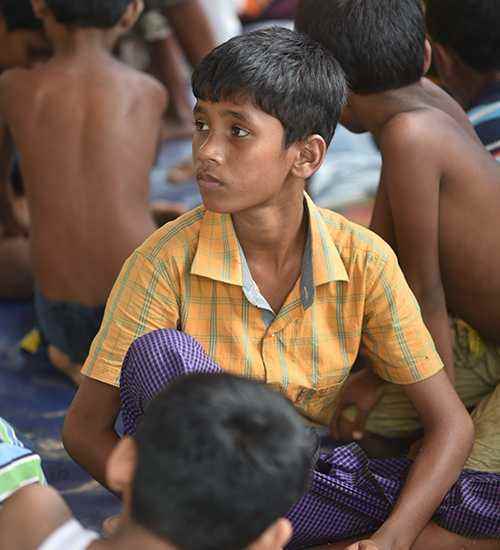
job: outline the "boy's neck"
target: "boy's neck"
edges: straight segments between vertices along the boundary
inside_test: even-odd
[[[80,28],[70,29],[59,24],[57,29],[50,33],[50,38],[54,48],[54,52],[56,56],[94,56],[97,54],[110,53],[116,41],[116,34],[112,29],[108,30],[93,28]]]
[[[299,190],[288,189],[287,196],[276,204],[238,213],[232,215],[233,223],[237,237],[247,259],[258,257],[266,259],[279,267],[285,263],[296,250],[302,254],[305,244],[307,233],[303,188]]]
[[[352,94],[349,100],[349,104],[352,111],[356,116],[357,120],[363,127],[366,131],[378,136],[383,128],[389,120],[400,113],[413,110],[422,107],[426,105],[425,98],[427,94],[425,87],[424,78],[420,81],[405,87],[372,94]]]

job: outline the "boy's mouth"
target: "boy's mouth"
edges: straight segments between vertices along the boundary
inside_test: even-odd
[[[197,172],[196,177],[199,186],[203,188],[210,189],[215,189],[223,185],[222,181],[210,173],[201,170]]]

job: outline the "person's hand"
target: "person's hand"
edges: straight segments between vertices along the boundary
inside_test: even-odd
[[[330,429],[331,436],[335,439],[345,439],[360,440],[363,438],[366,421],[371,411],[376,405],[380,399],[384,382],[375,374],[371,368],[365,367],[360,371],[353,374],[348,378],[341,391],[341,394],[331,422]],[[343,417],[344,410],[354,405],[356,411],[356,415],[353,421],[347,420]]]
[[[381,546],[379,546],[374,542],[370,540],[363,540],[352,544],[347,547],[346,550],[383,550]]]

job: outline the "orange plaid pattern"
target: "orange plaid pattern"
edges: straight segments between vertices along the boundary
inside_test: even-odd
[[[369,231],[328,210],[320,209],[306,196],[310,222],[312,285],[304,287],[304,278],[300,278],[271,324],[266,324],[260,309],[249,302],[243,293],[242,262],[239,246],[230,215],[212,213],[200,207],[159,229],[127,260],[110,296],[102,326],[94,341],[82,372],[86,375],[109,384],[118,385],[122,361],[131,343],[142,334],[161,328],[177,328],[195,337],[214,360],[228,372],[265,381],[288,396],[302,414],[315,422],[326,424],[330,419],[339,390],[348,375],[362,343],[370,357],[377,373],[386,380],[400,384],[408,384],[430,377],[442,368],[442,364],[420,315],[418,306],[398,266],[395,255],[386,243]]]

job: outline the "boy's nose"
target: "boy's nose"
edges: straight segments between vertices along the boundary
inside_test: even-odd
[[[220,164],[223,162],[224,156],[224,147],[219,138],[214,134],[209,134],[200,144],[198,150],[195,154],[200,161],[211,161]]]

